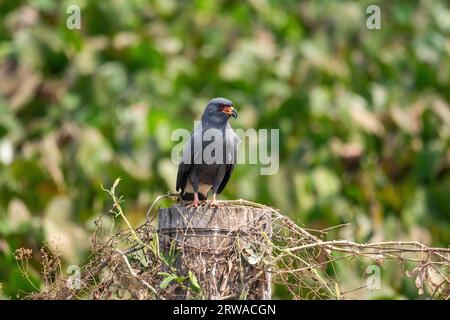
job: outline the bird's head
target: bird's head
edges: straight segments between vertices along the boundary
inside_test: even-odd
[[[230,100],[223,98],[214,98],[208,102],[202,117],[202,121],[206,121],[217,124],[223,124],[227,123],[228,119],[231,117],[237,118],[238,112],[234,109],[233,104]]]

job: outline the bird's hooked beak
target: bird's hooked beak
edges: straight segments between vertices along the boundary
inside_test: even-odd
[[[238,115],[237,111],[231,106],[227,106],[223,107],[221,111],[229,116],[231,116],[235,118],[236,119]]]

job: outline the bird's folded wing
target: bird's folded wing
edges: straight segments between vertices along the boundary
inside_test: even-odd
[[[236,164],[237,164],[237,154],[238,150],[241,140],[233,131],[229,131],[226,135],[226,153],[227,151],[226,159],[227,157],[226,170],[225,175],[219,187],[218,192],[219,194],[223,191],[229,180]]]
[[[198,126],[194,129],[184,147],[182,159],[178,167],[177,179],[176,184],[176,190],[185,190],[189,175],[194,163],[198,163],[201,162],[202,153],[202,149],[201,145],[202,141],[202,134],[201,127]],[[201,144],[198,146],[199,142]]]

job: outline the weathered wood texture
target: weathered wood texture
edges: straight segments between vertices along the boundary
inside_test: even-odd
[[[248,299],[271,299],[271,280],[270,273],[263,270],[263,264],[265,257],[271,253],[266,243],[272,232],[271,227],[271,213],[268,209],[239,205],[228,205],[218,208],[211,208],[204,206],[197,209],[189,208],[182,204],[178,204],[169,208],[159,210],[159,224],[158,231],[161,251],[167,254],[172,243],[175,247],[178,255],[174,264],[178,275],[187,275],[189,270],[195,274],[202,289],[202,295],[209,299],[237,299],[241,297]],[[175,284],[173,288],[173,299],[188,299],[192,297],[192,293],[179,287]]]

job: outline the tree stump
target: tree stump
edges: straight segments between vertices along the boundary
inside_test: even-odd
[[[265,270],[264,262],[271,253],[267,241],[272,235],[271,222],[271,212],[268,208],[231,204],[222,200],[219,208],[211,208],[207,205],[197,208],[188,208],[183,204],[177,204],[169,208],[160,209],[158,213],[159,220],[158,231],[161,252],[168,256],[172,246],[173,266],[178,276],[184,276],[188,277],[189,271],[194,274],[201,288],[201,296],[210,299],[271,299],[271,281],[270,270]],[[173,299],[189,299],[195,297],[192,291],[176,283],[173,286]],[[171,272],[169,267],[162,271]]]

